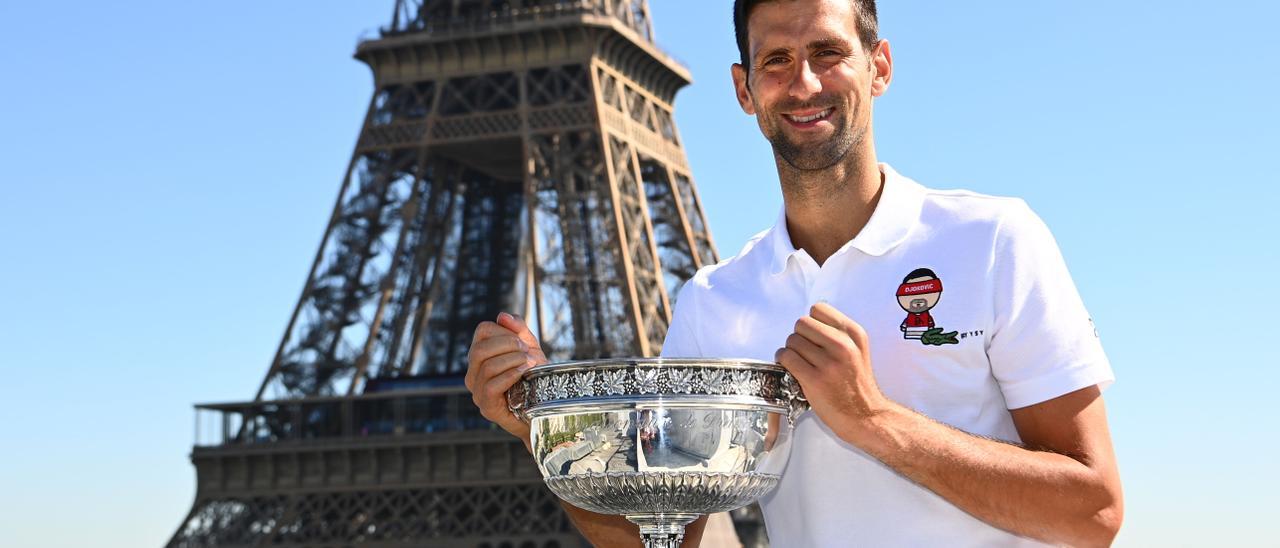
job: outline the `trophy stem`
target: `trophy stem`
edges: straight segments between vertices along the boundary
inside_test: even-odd
[[[631,514],[624,517],[639,526],[642,541],[645,548],[679,548],[683,540],[685,527],[700,517],[696,514]]]

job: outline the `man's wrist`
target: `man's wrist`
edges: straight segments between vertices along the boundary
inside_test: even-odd
[[[845,441],[884,461],[886,456],[902,452],[909,446],[906,434],[910,429],[910,422],[920,416],[907,408],[884,397],[883,405],[879,405],[875,410],[853,421],[848,435],[844,437]]]

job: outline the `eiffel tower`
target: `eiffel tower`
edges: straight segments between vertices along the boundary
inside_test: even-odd
[[[262,385],[250,402],[197,405],[197,442],[190,455],[197,472],[197,498],[169,546],[391,546],[566,547],[583,545],[521,444],[480,416],[461,382],[473,328],[501,311],[516,311],[530,320],[551,360],[658,354],[679,285],[717,257],[672,115],[673,95],[690,81],[689,72],[655,46],[646,0],[397,0],[390,25],[357,46],[355,57],[372,68],[376,89],[319,250]]]

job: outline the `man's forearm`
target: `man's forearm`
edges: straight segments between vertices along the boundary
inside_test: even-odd
[[[1085,546],[1110,544],[1119,523],[1119,500],[1107,487],[1102,475],[1085,464],[1065,455],[1029,449],[972,435],[940,423],[898,404],[894,404],[866,422],[859,444],[864,450],[904,476],[930,490],[984,522],[1017,534],[1049,542]]]
[[[581,509],[561,500],[561,505],[577,530],[595,546],[641,547],[638,527],[621,516],[600,514]]]

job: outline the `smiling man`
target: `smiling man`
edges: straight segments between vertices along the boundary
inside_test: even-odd
[[[771,542],[778,546],[1027,546],[1045,543],[1087,546],[1110,545],[1122,522],[1122,494],[1101,392],[1115,377],[1054,240],[1042,221],[1019,199],[927,189],[876,160],[872,126],[872,101],[888,91],[894,69],[889,44],[878,37],[875,0],[736,0],[733,15],[742,62],[731,67],[738,102],[772,145],[785,205],[774,226],[751,240],[737,256],[699,271],[681,291],[663,350],[663,356],[757,358],[778,361],[799,380],[813,409],[796,423],[791,459],[777,489],[761,501]],[[509,413],[501,396],[527,367],[546,360],[521,320],[506,315],[477,327],[467,382],[485,415],[527,441],[528,428]],[[636,545],[635,527],[618,517],[569,509],[577,526],[599,546]],[[706,519],[689,526],[685,546],[696,546]]]

